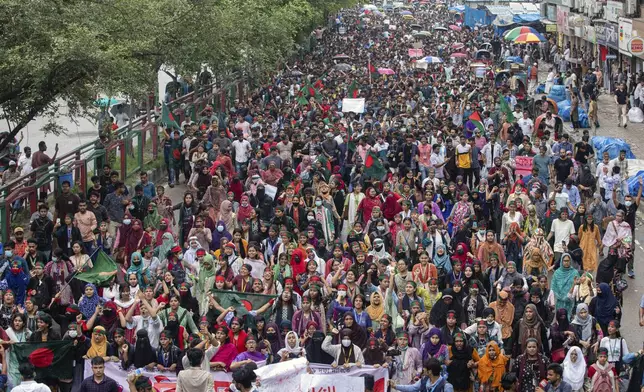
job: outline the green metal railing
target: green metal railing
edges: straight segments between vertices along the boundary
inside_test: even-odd
[[[28,209],[32,215],[37,211],[37,192],[43,187],[54,188],[54,196],[59,193],[61,183],[66,179],[72,183],[74,191],[80,195],[85,195],[88,188],[88,178],[99,172],[112,154],[119,159],[111,165],[113,169],[119,172],[122,181],[144,168],[147,163],[163,158],[162,128],[156,122],[160,120],[160,109],[150,106],[155,104],[154,96],[146,101],[146,113],[114,131],[111,143],[104,146],[98,140],[84,144],[61,156],[51,165],[39,167],[31,173],[16,179],[0,187],[0,234],[3,242],[7,241],[11,233],[13,210],[11,205],[18,200],[22,200],[22,208]],[[209,104],[224,110],[228,103],[226,98],[228,86],[217,89],[215,84],[202,87],[198,92],[192,92],[176,99],[169,104],[169,108],[173,111],[178,124],[184,122],[186,111],[195,110],[199,113]],[[239,85],[233,84],[235,89],[239,89]],[[183,110],[179,108],[185,103]]]

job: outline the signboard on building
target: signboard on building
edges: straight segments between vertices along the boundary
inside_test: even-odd
[[[585,26],[585,40],[594,44],[597,44],[595,27],[593,26]]]
[[[606,40],[605,27],[603,24],[598,24],[594,26],[595,30],[596,40],[597,44],[606,46],[607,44]]]
[[[632,23],[631,19],[623,18],[619,18],[618,26],[618,39],[619,43],[618,44],[619,52],[626,55],[631,56],[628,45],[631,40],[632,36]]]
[[[611,22],[618,22],[619,17],[624,16],[624,4],[620,2],[616,1],[607,1],[604,7],[604,11],[605,19]]]
[[[555,24],[545,24],[545,28],[546,32],[557,32],[557,25]]]
[[[606,41],[606,46],[610,47],[614,49],[619,49],[619,43],[618,28],[617,24],[608,23],[604,25],[604,29]]]
[[[557,23],[558,31],[563,32],[567,32],[569,27],[568,24],[569,9],[568,7],[558,6],[557,9]]]
[[[557,20],[557,8],[556,6],[551,4],[547,4],[546,15],[549,20],[553,21],[553,22]],[[546,27],[547,29],[547,24]]]
[[[580,0],[561,0],[561,5],[567,7],[572,8],[576,7],[575,6],[576,1],[579,2]]]
[[[636,56],[640,56],[640,55],[644,54],[644,39],[643,39],[639,37],[632,37],[628,44],[628,49],[630,53]]]

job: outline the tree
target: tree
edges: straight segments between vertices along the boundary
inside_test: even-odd
[[[215,77],[228,74],[231,70],[242,70],[247,78],[261,75],[290,53],[299,34],[308,32],[330,12],[356,2],[349,0],[44,0],[3,0],[0,5],[0,119],[12,122],[11,138],[5,138],[0,145],[0,150],[33,119],[44,114],[56,114],[60,102],[66,102],[71,117],[92,111],[91,104],[99,93],[113,95],[120,93],[135,97],[147,95],[156,83],[158,70],[164,65],[172,66],[178,74],[195,76],[205,63],[212,69]]]

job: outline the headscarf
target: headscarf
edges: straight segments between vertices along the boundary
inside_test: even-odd
[[[532,249],[539,249],[540,252],[546,263],[550,263],[554,256],[553,250],[549,243],[545,239],[545,234],[542,228],[537,228],[534,233],[530,240],[525,247],[525,255],[524,260],[528,259],[528,256]]]
[[[232,240],[232,236],[227,229],[228,225],[222,220],[219,220],[215,226],[223,225],[223,231],[219,232],[215,227],[215,231],[212,232],[212,239],[210,249],[214,251],[221,248],[221,239],[226,237],[229,241]]]
[[[234,215],[232,208],[232,203],[227,199],[221,202],[219,215],[218,220],[225,222],[225,227],[232,228],[235,226]]]
[[[266,323],[264,331],[267,332],[269,328],[273,328],[275,332],[274,336],[270,336],[265,332],[266,339],[271,345],[271,351],[273,355],[277,355],[278,351],[282,348],[282,343],[280,339],[280,329],[276,323]]]
[[[172,234],[172,233],[167,232],[162,235],[162,241],[160,245],[159,246],[159,252],[158,256],[160,260],[163,260],[167,255],[174,245],[174,238]]]
[[[523,317],[520,319],[519,330],[519,343],[521,346],[522,352],[525,347],[528,339],[533,338],[537,340],[539,347],[543,347],[541,340],[541,326],[544,325],[539,314],[535,305],[530,303],[525,306]],[[525,317],[525,312],[529,307],[533,312],[534,317],[530,320]]]
[[[372,293],[370,298],[371,302],[369,306],[365,309],[371,320],[375,320],[379,321],[385,313],[384,299],[383,299],[381,293],[377,292]],[[373,304],[373,298],[376,294],[381,297],[380,305],[377,306]]]
[[[571,324],[581,327],[581,340],[588,341],[592,337],[593,325],[593,318],[588,312],[585,318],[580,317],[580,311],[584,310],[588,311],[588,307],[585,303],[581,303],[577,305],[576,312]]]
[[[427,335],[429,339],[427,340],[423,349],[422,356],[423,362],[430,356],[434,357],[440,350],[443,345],[441,329],[435,327],[430,329],[429,334]],[[433,344],[431,340],[431,336],[439,336],[439,341],[437,344]]]
[[[342,321],[349,315],[354,320],[351,327],[344,327],[351,330],[351,339],[354,344],[359,347],[362,348],[366,347],[367,340],[368,338],[366,332],[364,328],[358,324],[352,311],[348,311],[343,314]]]
[[[148,207],[152,207],[152,212],[148,212],[143,221],[144,225],[144,229],[151,227],[157,230],[159,229],[162,217],[158,212],[158,208],[156,203],[151,202]]]
[[[300,345],[300,340],[295,331],[288,331],[284,338],[284,348],[283,348],[277,352],[277,355],[280,356],[285,352],[299,356],[299,355],[304,353],[304,349]],[[288,342],[288,338],[291,334],[295,336],[295,347],[290,347]]]
[[[107,342],[106,331],[103,326],[96,326],[93,330],[92,336],[90,342],[90,347],[85,355],[89,358],[99,357],[103,357],[107,356]],[[100,344],[95,340],[94,333],[102,333],[104,336],[103,340]]]
[[[87,283],[84,287],[84,292],[87,287],[93,288],[94,292],[92,297],[87,297],[84,293],[79,303],[79,308],[84,317],[88,319],[92,317],[100,300],[98,295],[97,290],[95,285],[91,283]]]
[[[601,293],[598,293],[596,303],[595,309],[594,316],[600,324],[605,325],[614,318],[615,308],[618,304],[616,299],[608,284],[606,283],[601,283],[599,286]]]
[[[561,266],[554,272],[551,284],[551,288],[556,298],[567,298],[567,296],[571,286],[574,284],[574,279],[578,277],[578,273],[572,266],[565,268],[561,262]],[[561,257],[561,261],[565,257],[573,258],[567,253],[565,253]]]
[[[115,302],[110,301],[105,304],[103,313],[100,318],[100,325],[104,327],[104,330],[111,331],[116,324],[119,318],[118,313],[118,308]],[[106,315],[104,311],[108,309],[110,310],[109,315]]]
[[[210,254],[205,254],[203,262],[199,271],[197,286],[200,293],[206,293],[206,284],[208,279],[215,276],[216,270],[214,263],[214,257]],[[209,263],[211,267],[210,269],[206,268],[205,264]]]
[[[572,346],[568,352],[563,362],[563,380],[569,384],[570,384],[572,390],[579,390],[583,389],[587,368],[585,359],[580,348],[576,346]],[[577,361],[573,363],[570,357],[573,352],[577,352]]]
[[[150,343],[147,330],[145,329],[141,329],[137,331],[137,332],[133,363],[136,368],[141,368],[145,367],[151,363],[156,362],[157,357]]]
[[[165,234],[170,234],[172,237],[173,233],[172,230],[172,226],[167,218],[162,218],[157,231],[156,234],[156,244],[159,245],[163,243],[165,238]],[[160,229],[161,224],[166,224],[166,227],[167,226],[165,230],[161,230],[161,227]]]
[[[443,268],[448,275],[452,270],[452,265],[445,245],[441,244],[436,247],[437,250],[442,248],[444,252],[442,256],[439,256],[437,252],[433,255],[433,261],[437,268]]]
[[[250,217],[250,214],[253,209],[253,208],[250,203],[250,199],[248,195],[244,194],[241,198],[240,205],[237,212],[237,221],[241,223],[242,222],[246,219]],[[241,204],[245,202],[249,204],[245,207],[244,208]]]
[[[486,350],[485,354],[478,363],[478,371],[479,379],[485,382],[489,380],[491,388],[498,388],[501,384],[501,379],[505,371],[506,364],[508,360],[506,356],[502,355],[498,345],[495,341],[490,341],[486,346]],[[489,357],[489,349],[494,346],[497,356],[494,360]]]

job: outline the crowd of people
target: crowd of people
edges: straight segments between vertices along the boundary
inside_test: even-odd
[[[596,157],[587,135],[574,144],[567,133],[557,134],[550,116],[535,129],[535,114],[517,102],[518,90],[477,77],[468,65],[479,47],[490,42],[496,57],[509,53],[525,57],[534,49],[495,38],[492,27],[465,28],[446,7],[418,7],[407,15],[349,9],[338,14],[327,29],[315,30],[316,47],[247,97],[240,100],[223,117],[208,105],[197,122],[186,121],[179,129],[166,128],[164,150],[170,188],[183,182],[189,187],[182,200],[173,200],[143,172],[132,190],[119,181],[119,173],[106,164],[85,195],[75,195],[64,181],[52,212],[43,202],[27,228],[15,227],[12,239],[3,245],[0,318],[6,386],[46,384],[61,391],[113,391],[116,384],[103,374],[105,362],[118,362],[121,367],[178,374],[177,392],[212,389],[211,370],[235,373],[231,391],[262,390],[253,378],[253,368],[306,356],[308,362],[343,367],[370,365],[389,368],[390,388],[403,392],[448,391],[596,392],[641,391],[644,355],[619,335],[626,276],[635,277],[632,242],[642,190],[630,195],[624,186],[629,166],[624,153],[613,159],[606,154]],[[7,368],[6,355],[13,343],[61,340],[74,340],[76,360],[73,379],[34,379],[34,367]],[[83,283],[74,274],[92,270],[99,249],[112,257],[119,266],[106,286]],[[427,31],[420,40],[426,54],[445,58],[444,63],[421,68],[408,57],[417,24]],[[264,304],[247,310],[222,306],[222,297],[229,291],[243,298],[263,294]],[[364,113],[342,112],[343,98],[365,98]],[[135,373],[129,378],[131,390],[149,391],[150,379]],[[519,174],[515,162],[517,156],[533,156],[532,172]],[[43,142],[33,160],[44,165],[49,159]],[[83,374],[84,360],[91,360],[93,375]],[[392,69],[395,75],[379,75],[378,68]],[[469,120],[478,112],[481,125]],[[448,60],[457,51],[466,55]]]

